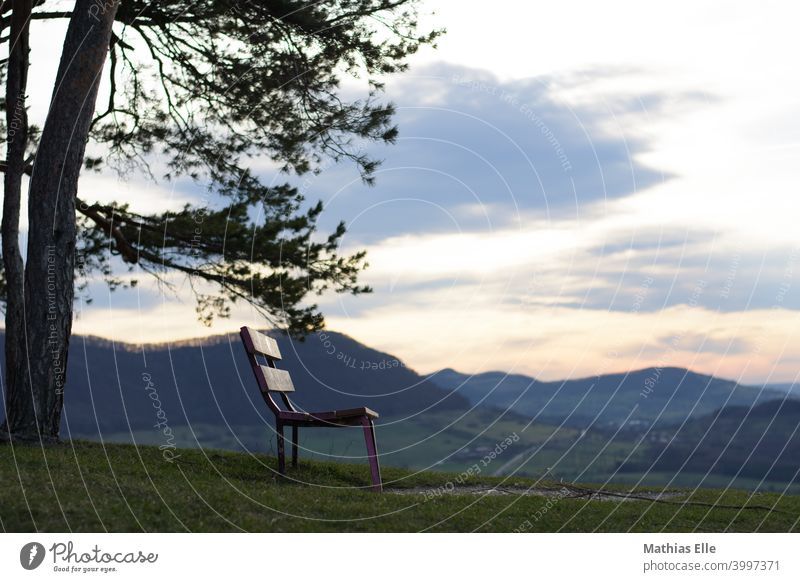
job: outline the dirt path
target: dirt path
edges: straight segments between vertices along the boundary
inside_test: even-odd
[[[384,492],[402,495],[422,495],[427,497],[456,494],[460,495],[525,496],[533,496],[555,498],[587,499],[605,501],[638,501],[670,499],[683,494],[679,492],[641,491],[634,492],[588,491],[573,489],[568,487],[554,488],[534,487],[530,488],[518,487],[462,486],[445,486],[437,488],[416,487],[405,489],[395,489],[387,488]]]

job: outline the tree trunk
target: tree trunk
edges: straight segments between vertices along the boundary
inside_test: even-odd
[[[2,227],[2,252],[6,285],[5,349],[6,363],[5,377],[6,385],[6,407],[8,419],[2,428],[4,433],[13,422],[13,412],[21,409],[20,392],[12,388],[19,385],[17,373],[24,368],[24,353],[22,349],[24,338],[23,302],[24,298],[24,266],[19,247],[19,226],[22,179],[24,172],[28,125],[26,105],[26,91],[29,62],[29,21],[32,8],[32,0],[13,0],[12,5],[6,90],[7,154],[4,181],[4,193]]]
[[[73,311],[76,238],[75,204],[78,182],[102,71],[108,51],[114,17],[119,4],[118,0],[76,0],[67,31],[49,113],[43,129],[30,182],[28,215],[30,225],[24,288],[27,354],[21,370],[16,370],[15,409],[9,411],[9,431],[13,439],[58,440]]]

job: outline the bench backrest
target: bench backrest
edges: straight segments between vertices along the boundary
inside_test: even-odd
[[[287,401],[286,393],[295,391],[289,372],[275,368],[275,361],[281,360],[281,354],[276,341],[272,338],[253,329],[245,326],[240,329],[240,335],[246,351],[255,376],[265,400],[273,411],[281,410],[268,394],[274,391],[280,393],[285,403],[290,406]],[[266,364],[259,362],[259,356],[265,360]]]

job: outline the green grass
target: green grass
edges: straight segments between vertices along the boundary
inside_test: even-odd
[[[427,499],[424,494],[371,493],[364,488],[369,483],[366,466],[301,460],[301,466],[282,478],[275,474],[276,460],[271,457],[210,450],[180,450],[177,462],[168,463],[156,447],[102,444],[76,441],[43,449],[37,446],[0,446],[0,525],[4,531],[278,531],[512,531],[521,527],[535,531],[797,531],[800,497],[713,490],[688,491],[673,499],[716,504],[775,506],[778,512],[750,509],[740,510],[637,501],[607,501],[547,498],[542,496],[450,494]],[[383,475],[388,489],[436,488],[456,479],[454,474],[429,472],[415,473],[385,466]],[[532,479],[479,477],[468,482],[475,485],[514,487],[533,485]],[[558,487],[555,483],[538,483],[545,486]]]

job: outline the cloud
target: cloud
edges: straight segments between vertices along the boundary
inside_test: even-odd
[[[737,313],[714,312],[700,307],[674,306],[652,314],[542,306],[497,305],[492,297],[473,288],[457,288],[450,293],[449,300],[423,293],[409,294],[390,305],[379,306],[360,316],[332,313],[328,321],[332,329],[345,329],[360,341],[396,354],[419,370],[430,372],[447,366],[467,372],[499,369],[549,380],[623,371],[657,365],[680,366],[727,378],[741,378],[746,382],[758,382],[771,375],[774,381],[794,377],[799,317],[797,310],[755,310]]]
[[[678,349],[682,351],[699,353],[704,352],[723,355],[738,355],[747,353],[753,350],[752,344],[745,339],[736,337],[726,337],[723,330],[723,335],[714,335],[713,331],[708,334],[693,333],[689,332],[678,335],[664,336],[657,339],[652,349],[656,353],[662,353],[674,349]]]
[[[658,115],[668,98],[657,94],[621,98],[601,104],[571,104],[560,99],[555,77],[503,82],[484,71],[439,63],[405,75],[389,85],[388,93],[398,108],[399,141],[391,147],[372,147],[366,151],[385,160],[373,189],[363,185],[350,167],[336,166],[304,182],[308,198],[326,201],[325,221],[346,220],[350,228],[350,236],[364,244],[400,234],[484,230],[518,224],[530,212],[549,219],[590,213],[592,205],[629,195],[669,179],[669,175],[639,161],[652,145],[640,128],[647,115]]]

